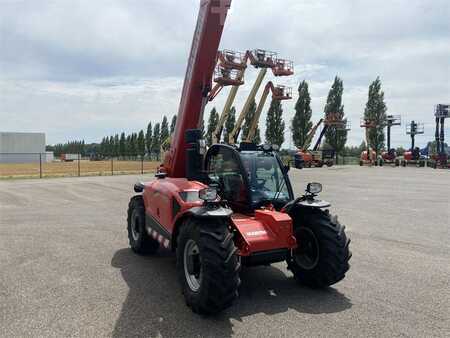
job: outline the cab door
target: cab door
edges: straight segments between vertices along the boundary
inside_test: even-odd
[[[225,145],[213,145],[209,150],[207,154],[205,163],[208,176],[210,181],[219,185],[219,193],[222,199],[227,200],[234,212],[241,212],[248,211],[249,205],[248,177],[240,159],[239,154],[232,147]]]

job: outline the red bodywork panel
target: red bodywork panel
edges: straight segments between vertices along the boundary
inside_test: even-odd
[[[414,160],[413,155],[414,154],[410,151],[405,151],[403,157],[404,155],[404,160],[410,161]]]
[[[256,210],[254,215],[233,214],[231,227],[235,229],[235,242],[239,250],[240,256],[247,256],[257,252],[274,250],[279,249],[291,249],[296,247],[296,241],[293,235],[293,226],[291,217],[285,213],[265,209],[261,210]],[[175,228],[178,220],[184,216],[192,207],[198,207],[203,205],[203,201],[198,199],[198,191],[206,187],[204,184],[197,182],[181,178],[165,178],[146,183],[143,195],[147,215],[152,218],[171,236],[175,232]],[[185,201],[181,196],[181,193],[192,193],[191,198]],[[178,206],[174,211],[174,202]],[[159,231],[158,235],[166,235]]]
[[[185,132],[190,129],[199,129],[203,116],[204,107],[208,101],[208,96],[212,86],[212,79],[220,41],[224,25],[228,10],[231,5],[231,0],[202,0],[187,67],[175,129],[171,142],[171,147],[164,160],[164,169],[170,177],[186,177],[186,151]]]
[[[360,156],[360,160],[365,162],[369,162],[368,153],[367,151],[363,151]],[[371,151],[371,157],[370,161],[373,162],[377,161],[376,160],[376,152],[372,150]]]
[[[299,151],[298,153],[301,155],[305,163],[312,163],[313,161],[313,156],[310,152],[304,151]]]
[[[257,210],[253,217],[241,214],[233,214],[232,221],[239,234],[239,238],[237,238],[236,242],[241,256],[248,256],[253,253],[273,250],[287,248],[291,249],[296,247],[296,241],[293,235],[293,226],[291,217],[285,213],[267,210]]]
[[[180,192],[197,193],[198,198],[198,191],[206,187],[204,184],[193,181],[189,181],[184,178],[167,178],[156,180],[145,185],[145,189],[143,194],[146,212],[150,216],[154,218],[168,233],[173,234],[174,226],[178,218],[185,214],[186,211],[194,207],[197,207],[203,205],[203,201],[199,199],[190,201],[184,201],[181,197]],[[180,207],[178,212],[174,213],[174,201],[176,201]]]
[[[396,153],[393,153],[387,152],[386,151],[382,153],[382,159],[385,161],[393,161],[395,160],[397,156],[396,157]]]

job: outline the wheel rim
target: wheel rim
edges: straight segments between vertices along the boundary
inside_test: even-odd
[[[319,259],[319,245],[316,237],[314,233],[308,228],[303,227],[297,231],[297,238],[299,243],[299,247],[294,250],[293,254],[295,262],[302,268],[306,270],[310,270],[315,268],[318,263]]]
[[[197,292],[201,288],[202,277],[201,258],[199,249],[195,241],[190,238],[186,243],[184,250],[184,256],[183,263],[184,267],[185,277],[189,287],[193,292]]]
[[[140,236],[140,230],[141,232],[139,221],[137,216],[133,214],[131,226],[131,230],[132,236],[134,241],[138,241]]]

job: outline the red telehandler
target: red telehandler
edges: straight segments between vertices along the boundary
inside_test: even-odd
[[[230,0],[202,0],[188,65],[178,115],[170,150],[154,181],[135,184],[134,189],[137,194],[130,200],[127,219],[128,237],[131,248],[138,254],[154,254],[161,247],[175,251],[178,277],[187,304],[194,312],[206,314],[216,313],[230,306],[237,297],[240,283],[240,271],[243,266],[264,265],[285,261],[288,267],[300,282],[315,288],[326,287],[342,280],[349,268],[350,251],[345,229],[327,209],[331,204],[316,198],[322,187],[319,183],[309,183],[304,196],[295,198],[288,175],[288,169],[269,145],[260,146],[244,143],[239,147],[216,143],[207,150],[199,128],[205,105],[209,100],[216,57]]]

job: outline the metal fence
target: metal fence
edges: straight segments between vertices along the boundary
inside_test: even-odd
[[[151,160],[147,157],[136,156],[114,157],[91,158],[77,154],[67,160],[55,159],[47,153],[0,153],[0,178],[29,178],[37,177],[42,178],[46,177],[85,176],[98,176],[111,175],[134,174],[142,174],[155,173],[160,161]]]

